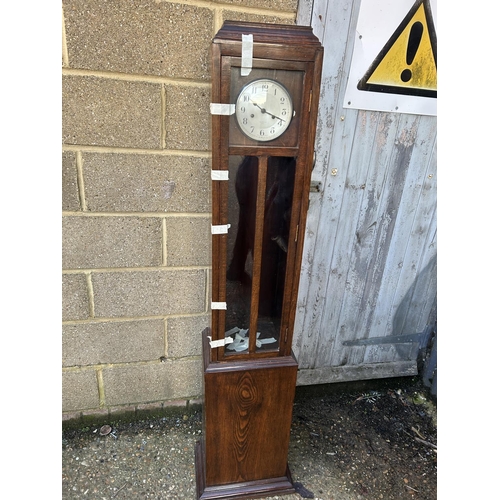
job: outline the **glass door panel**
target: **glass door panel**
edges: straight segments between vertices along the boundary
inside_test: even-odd
[[[263,352],[278,350],[279,341],[291,212],[295,173],[295,159],[290,157],[261,157],[249,156],[243,157],[231,156],[229,164],[228,215],[229,230],[227,251],[226,296],[227,309],[226,314],[225,335],[233,337],[233,342],[226,345],[226,354]]]
[[[231,336],[235,341],[231,344],[226,344],[226,354],[248,352],[253,268],[253,253],[255,228],[258,173],[258,161],[256,157],[229,156],[228,220],[230,227],[228,234],[227,257],[228,268],[226,274],[226,304],[227,302],[225,333],[226,337]]]
[[[262,246],[262,258],[259,297],[258,326],[259,338],[262,342],[261,350],[278,349],[282,310],[291,215],[295,173],[295,159],[290,157],[270,157],[268,162]],[[269,339],[275,339],[277,343],[268,343]]]

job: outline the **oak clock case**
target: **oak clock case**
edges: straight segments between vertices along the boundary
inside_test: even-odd
[[[212,114],[212,184],[212,228],[223,228],[212,233],[212,309],[211,326],[202,332],[203,358],[203,437],[195,448],[197,499],[255,498],[295,492],[287,458],[298,364],[291,350],[312,164],[323,50],[310,27],[237,22],[226,21],[212,42],[212,103],[235,106],[233,113]],[[243,72],[242,35],[253,34],[253,54],[250,72]]]

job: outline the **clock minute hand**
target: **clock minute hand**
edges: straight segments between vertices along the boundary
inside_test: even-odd
[[[284,122],[284,120],[276,116],[271,113],[270,113],[264,108],[263,108],[253,101],[251,101],[253,105],[259,108],[263,114],[267,114],[271,116],[272,118],[277,119],[283,122]]]

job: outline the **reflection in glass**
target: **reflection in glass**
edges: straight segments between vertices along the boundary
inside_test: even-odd
[[[279,346],[279,338],[286,267],[286,262],[295,173],[295,159],[290,157],[270,157],[261,166],[261,178],[259,178],[259,157],[237,157],[232,156],[230,160],[229,171],[228,222],[231,226],[228,236],[226,298],[227,306],[225,332],[236,340],[226,346],[226,353],[248,352],[248,346],[251,328],[256,329],[256,351],[277,350]],[[251,324],[252,289],[255,296],[253,304],[258,308],[258,314],[253,313],[255,325]],[[260,276],[254,276],[254,269],[261,269]],[[254,248],[255,242],[261,242],[261,248]],[[261,199],[257,200],[260,186]],[[256,234],[256,228],[261,234]]]

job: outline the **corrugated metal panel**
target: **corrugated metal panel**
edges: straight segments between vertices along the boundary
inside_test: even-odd
[[[316,147],[316,164],[312,178],[322,186],[318,193],[311,192],[293,348],[304,376],[303,381],[328,382],[338,379],[338,372],[327,368],[345,367],[350,379],[376,374],[376,369],[355,371],[352,367],[392,363],[406,375],[411,372],[408,363],[416,360],[418,343],[403,343],[372,345],[344,345],[343,342],[366,338],[413,334],[424,331],[427,325],[434,321],[436,288],[436,117],[343,109],[342,102],[348,75],[360,2],[347,0],[316,0],[313,5],[299,6],[299,24],[310,24],[325,47],[325,54]],[[386,367],[380,369],[381,377],[393,372]],[[317,370],[317,376],[311,374],[308,370]]]

